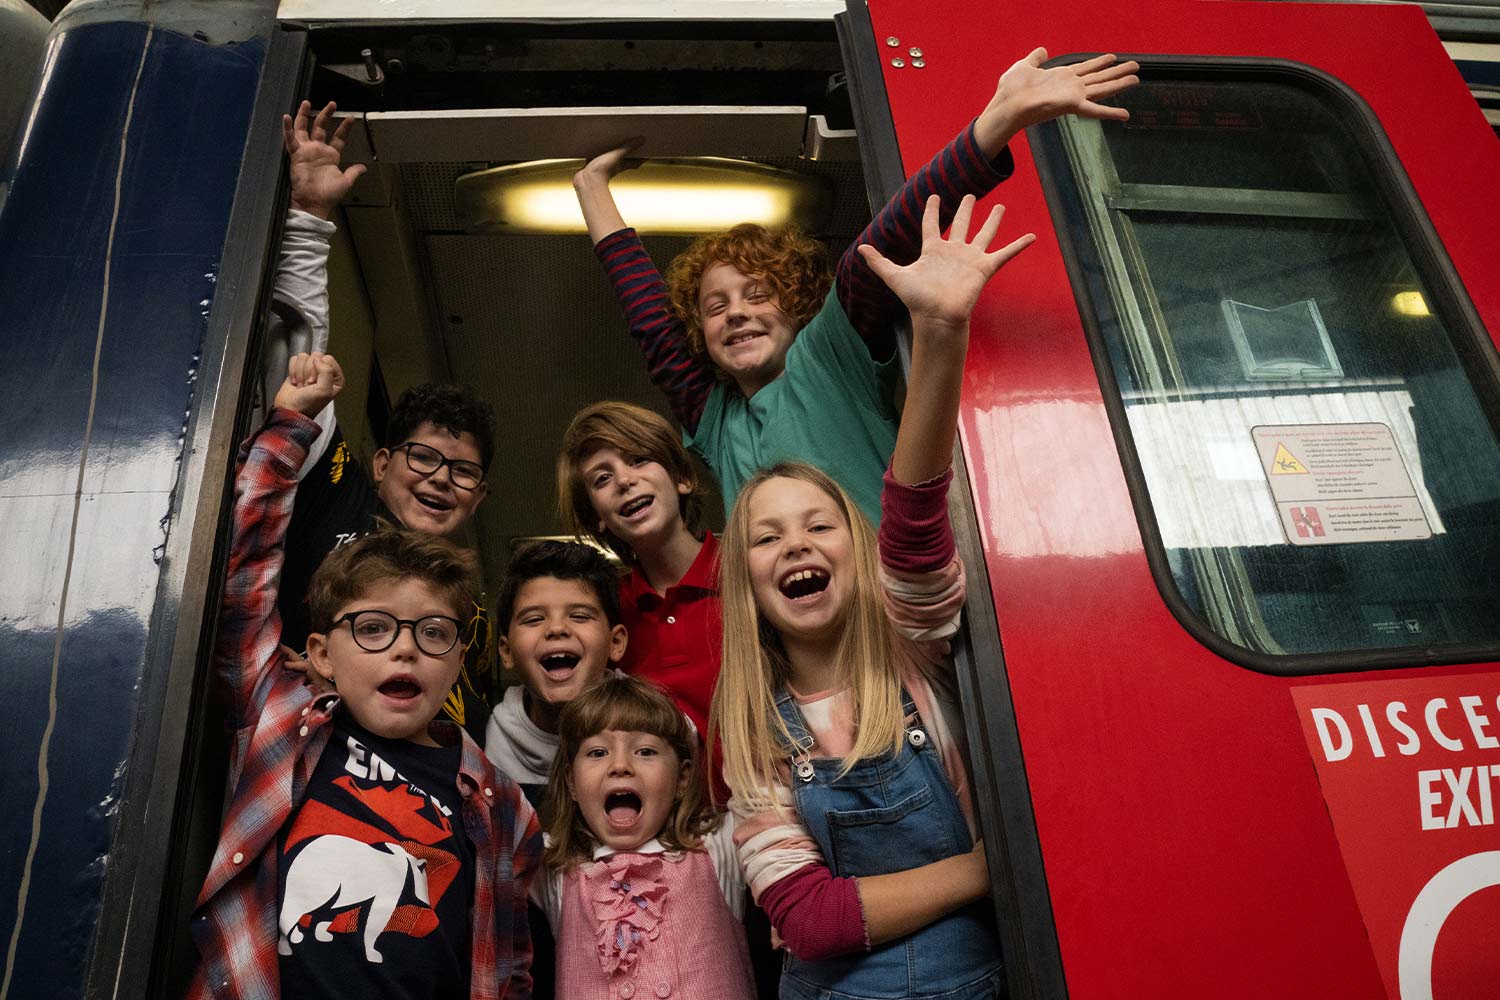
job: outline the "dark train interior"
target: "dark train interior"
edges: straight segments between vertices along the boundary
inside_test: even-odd
[[[813,232],[836,256],[870,219],[837,39],[827,24],[549,27],[535,38],[458,26],[448,29],[346,28],[312,41],[318,64],[308,95],[317,105],[329,99],[364,119],[354,128],[345,161],[371,164],[344,207],[331,261],[331,347],[351,379],[339,416],[351,443],[367,459],[385,406],[410,385],[426,380],[465,381],[495,407],[500,434],[488,497],[476,518],[475,541],[483,555],[486,581],[496,580],[516,539],[556,533],[554,466],[556,448],[571,414],[596,399],[619,398],[667,413],[663,397],[651,384],[587,236],[581,232],[532,234],[486,231],[460,216],[454,181],[474,171],[524,161],[573,158],[603,151],[633,134],[645,137],[641,157],[736,157],[814,177],[832,200]],[[646,247],[662,269],[690,241],[687,235],[651,235],[641,226]],[[552,109],[543,116],[516,116],[514,109]],[[371,63],[382,82],[369,82]]]

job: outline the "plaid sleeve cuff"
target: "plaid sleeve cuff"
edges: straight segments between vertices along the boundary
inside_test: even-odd
[[[251,442],[252,449],[261,451],[286,474],[294,477],[305,459],[312,444],[320,434],[321,428],[315,420],[293,410],[277,407],[271,410],[264,425]]]

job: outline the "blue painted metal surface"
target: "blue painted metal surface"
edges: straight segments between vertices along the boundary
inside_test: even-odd
[[[0,921],[1,997],[79,997],[110,854],[114,812],[129,761],[165,534],[199,357],[264,50],[261,40],[219,47],[136,22],[86,25],[54,36],[36,102],[0,179],[0,516]]]

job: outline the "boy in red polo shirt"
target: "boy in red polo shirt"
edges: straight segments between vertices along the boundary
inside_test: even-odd
[[[606,401],[582,409],[567,428],[558,460],[558,489],[563,518],[571,529],[613,549],[632,569],[621,583],[621,614],[630,638],[621,668],[663,687],[703,735],[708,732],[707,719],[720,664],[721,630],[716,560],[718,543],[699,523],[705,491],[676,430],[660,415],[629,403]]]

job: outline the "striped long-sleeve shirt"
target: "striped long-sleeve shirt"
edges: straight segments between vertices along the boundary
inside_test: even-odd
[[[1014,166],[1008,148],[991,161],[978,146],[972,124],[908,180],[842,255],[835,270],[834,288],[839,304],[878,362],[891,357],[894,345],[893,320],[902,308],[898,298],[876,277],[856,248],[867,242],[896,264],[909,264],[920,254],[921,220],[927,198],[934,193],[941,197],[941,225],[946,228],[964,194],[985,195],[1010,175]],[[667,397],[671,409],[689,435],[695,431],[711,392],[724,389],[707,360],[690,353],[682,321],[671,312],[664,281],[631,227],[605,236],[595,247],[627,319],[629,330],[643,352],[652,381]]]
[[[278,835],[294,815],[333,727],[329,724],[340,702],[336,694],[314,695],[297,672],[283,669],[276,593],[298,471],[320,429],[311,419],[275,408],[262,429],[241,450],[235,487],[230,556],[214,668],[229,708],[229,723],[234,731],[230,776],[232,796],[209,873],[199,896],[192,931],[201,958],[189,996],[222,1000],[274,1000],[279,996],[277,867]],[[526,896],[540,861],[541,839],[535,814],[515,784],[497,773],[476,744],[457,726],[440,718],[428,730],[441,745],[463,742],[456,784],[463,801],[462,824],[474,848],[474,896],[471,909],[471,1000],[531,996],[530,943]]]

